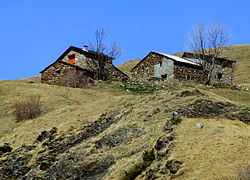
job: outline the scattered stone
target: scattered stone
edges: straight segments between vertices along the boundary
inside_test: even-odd
[[[173,130],[173,128],[169,125],[164,125],[164,130],[168,132],[174,131]]]
[[[124,128],[119,128],[119,129],[105,136],[101,139],[96,142],[96,148],[101,148],[107,146],[111,148],[117,146],[117,145],[125,143],[131,140],[131,137],[130,139],[129,134],[130,132],[135,133],[136,129],[131,127],[122,127]]]
[[[197,123],[196,126],[196,128],[202,129],[204,126],[203,124]]]
[[[205,96],[205,94],[203,94],[200,90],[196,89],[192,91],[189,91],[187,90],[180,93],[175,96],[177,97],[181,97],[196,96]]]
[[[220,117],[232,111],[237,110],[237,106],[228,102],[215,102],[210,100],[204,99],[200,99],[198,100],[184,108],[178,109],[177,112],[181,115],[190,118],[211,118]]]
[[[170,173],[175,174],[177,173],[180,168],[180,167],[182,163],[181,161],[175,160],[171,160],[167,161],[167,162],[165,166],[169,169]]]
[[[3,153],[11,152],[13,148],[7,143],[6,143],[2,146],[0,146],[0,155],[5,154]]]

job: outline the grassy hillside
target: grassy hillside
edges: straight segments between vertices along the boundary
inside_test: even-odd
[[[190,81],[182,82],[163,82],[150,85],[139,84],[135,85],[126,85],[128,87],[139,86],[143,92],[149,87],[161,89],[147,94],[136,94],[125,88],[124,84],[120,82],[99,82],[93,89],[78,89],[41,84],[39,76],[34,78],[9,81],[0,81],[0,179],[29,179],[33,178],[42,179],[120,179],[131,169],[133,165],[143,161],[142,157],[143,151],[154,149],[157,157],[150,166],[140,175],[135,179],[178,179],[182,180],[199,179],[211,180],[218,179],[236,179],[240,170],[250,170],[250,126],[246,122],[250,122],[250,91],[211,87]],[[12,113],[14,103],[32,96],[40,96],[43,106],[43,112],[38,118],[22,121],[17,123]],[[236,80],[242,84],[250,84],[243,74],[248,75],[238,69],[247,68],[248,54],[241,49],[250,48],[250,46],[234,46],[235,49],[240,51],[239,55],[240,59],[236,72]],[[181,116],[182,122],[177,125],[172,125],[171,116],[176,110]],[[128,62],[119,67],[123,70],[129,70],[139,60]],[[2,153],[3,143],[8,143],[14,149],[8,153]],[[202,129],[196,128],[197,123],[204,125]]]

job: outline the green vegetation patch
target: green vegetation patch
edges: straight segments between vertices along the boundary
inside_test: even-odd
[[[154,149],[153,149],[149,151],[145,151],[143,154],[143,162],[140,162],[132,166],[132,167],[127,173],[125,170],[125,174],[122,179],[123,180],[132,180],[134,179],[139,175],[153,162],[155,158],[155,154]]]
[[[121,89],[132,92],[136,94],[151,93],[153,93],[157,91],[162,89],[163,88],[154,84],[145,83],[134,81],[127,81],[129,82],[124,82],[118,87]]]

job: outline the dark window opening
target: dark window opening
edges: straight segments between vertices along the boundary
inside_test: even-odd
[[[186,80],[191,80],[191,76],[190,75],[186,75]]]
[[[56,70],[56,73],[59,74],[62,72],[60,70]]]
[[[223,73],[217,73],[218,80],[221,80],[222,78]]]
[[[162,80],[167,79],[167,74],[163,74],[165,75],[161,75],[161,78],[164,79]]]

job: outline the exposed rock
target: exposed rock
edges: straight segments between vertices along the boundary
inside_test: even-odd
[[[202,129],[204,126],[203,124],[197,123],[196,126],[196,128]]]
[[[164,125],[164,130],[168,132],[171,132],[173,129],[173,127],[169,125]]]
[[[181,97],[196,96],[203,96],[206,94],[203,94],[200,90],[196,89],[192,91],[185,90],[187,91],[182,91],[182,92],[176,95],[176,97]]]
[[[115,159],[111,156],[109,156],[101,159],[97,161],[87,163],[79,164],[76,166],[73,164],[68,164],[64,161],[59,162],[58,164],[52,167],[46,172],[45,179],[66,179],[79,180],[77,179],[92,180],[101,179],[105,174],[109,168],[111,166],[115,163]]]
[[[165,166],[169,169],[170,173],[174,174],[177,173],[178,169],[179,170],[182,163],[181,161],[175,160],[171,160],[167,161],[167,162]]]
[[[179,109],[176,111],[179,113],[183,116],[190,118],[211,118],[220,117],[232,111],[234,111],[238,109],[237,106],[228,102],[215,102],[210,100],[204,99],[200,99],[198,100],[197,100],[192,104],[187,107]]]
[[[48,138],[51,139],[53,138],[53,135],[55,135],[57,131],[57,128],[53,127],[50,131],[42,131],[38,137],[37,137],[36,141],[42,141]]]
[[[250,110],[244,110],[240,112],[235,114],[231,114],[227,116],[228,118],[233,119],[238,119],[243,122],[250,125]]]
[[[2,146],[0,146],[0,155],[5,154],[3,153],[11,152],[13,148],[7,143],[6,143]]]
[[[114,147],[120,144],[125,143],[131,140],[130,136],[129,138],[129,133],[134,131],[137,129],[130,127],[122,127],[124,128],[119,128],[119,129],[103,137],[103,138],[96,142],[96,148],[101,148],[105,146],[112,147]]]

